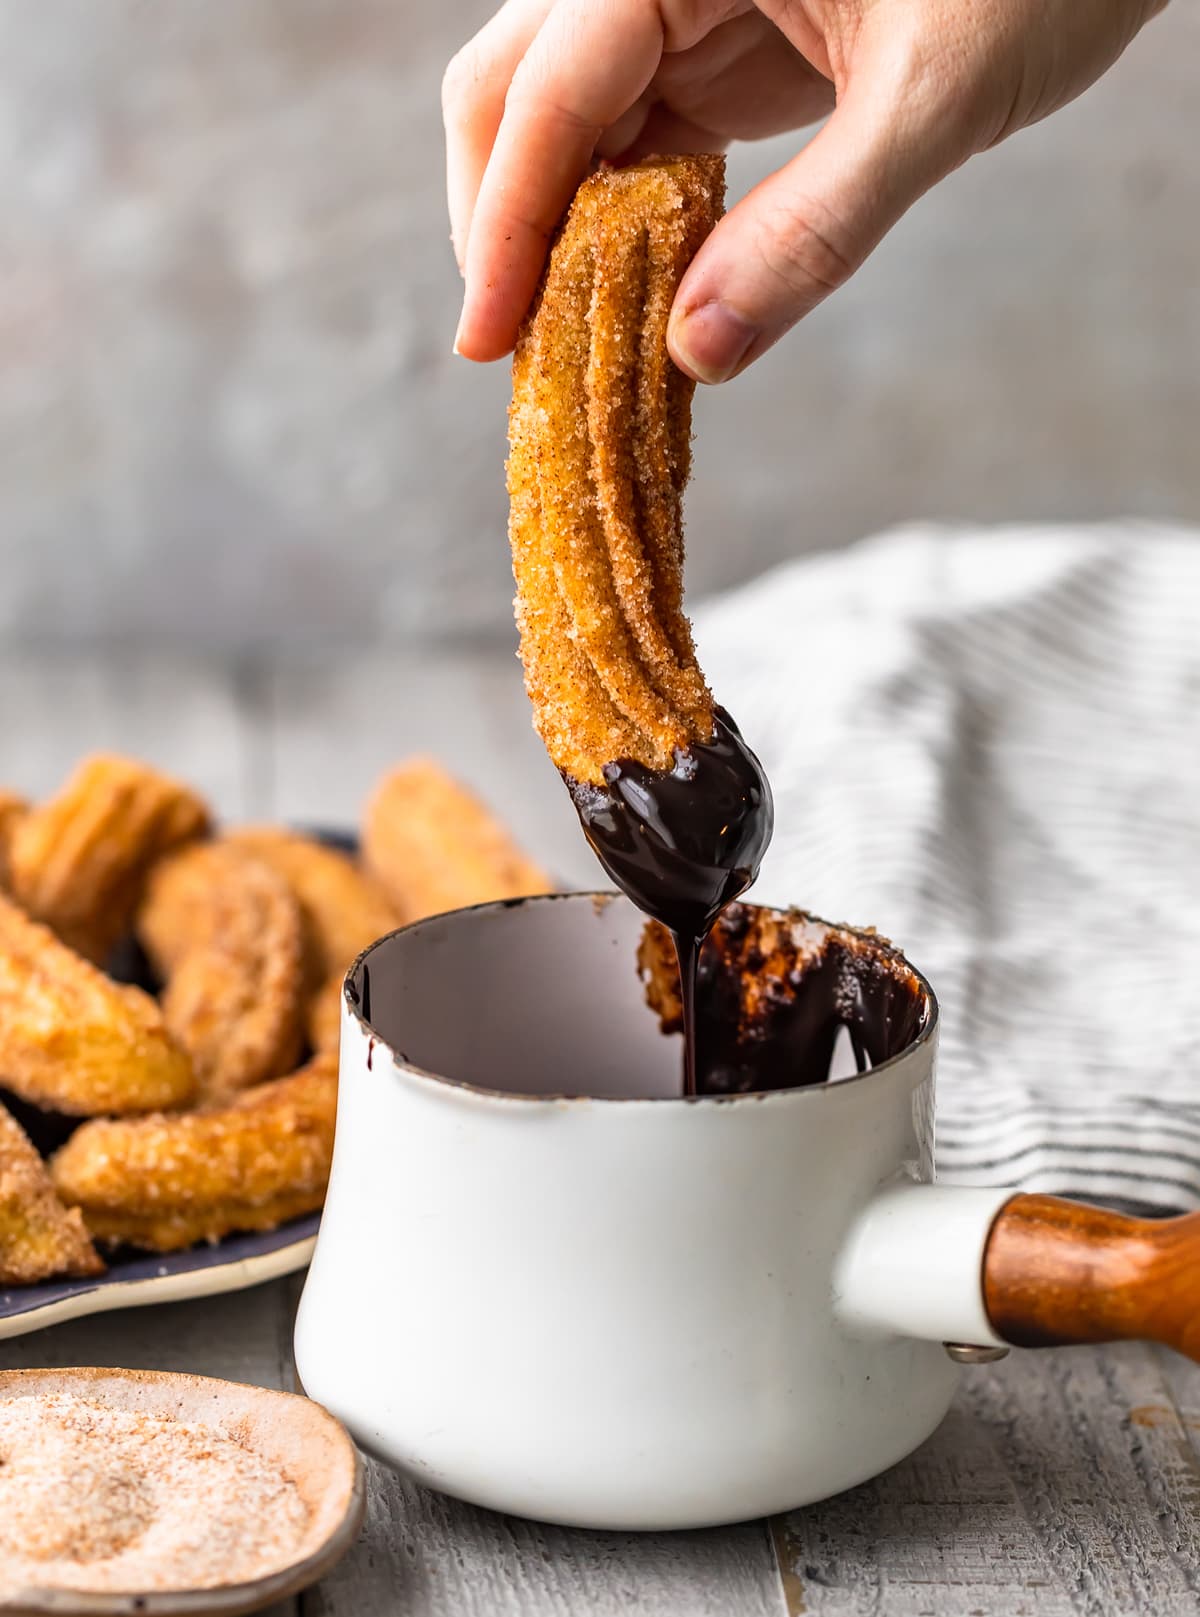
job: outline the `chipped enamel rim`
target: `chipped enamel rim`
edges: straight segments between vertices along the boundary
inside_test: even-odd
[[[746,903],[745,908],[763,911],[783,920],[799,920],[846,939],[879,956],[886,949],[890,958],[911,973],[923,997],[924,1018],[918,1033],[901,1051],[870,1069],[829,1083],[727,1095],[658,1097],[638,1096],[592,1096],[565,1092],[523,1095],[441,1075],[399,1056],[388,1040],[364,1017],[351,993],[351,983],[362,964],[380,947],[402,936],[418,936],[422,928],[472,914],[480,917],[549,904],[589,902],[596,909],[631,902],[613,890],[546,893],[488,902],[424,917],[380,937],[358,955],[345,976],[342,996],[344,1009],[370,1043],[387,1053],[395,1070],[439,1090],[469,1095],[483,1101],[538,1108],[578,1105],[613,1107],[725,1107],[748,1104],[813,1103],[855,1085],[868,1084],[897,1069],[936,1038],[940,1017],[938,1000],[928,979],[890,941],[871,931],[828,921],[805,910],[782,910],[774,906]]]

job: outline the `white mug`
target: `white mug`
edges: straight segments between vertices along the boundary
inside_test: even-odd
[[[963,1360],[1000,1355],[1004,1343],[1153,1335],[1200,1356],[1200,1217],[1147,1223],[1049,1198],[933,1185],[935,1000],[922,978],[922,1029],[904,1051],[867,1072],[814,1086],[732,1097],[680,1097],[680,1049],[646,1007],[634,957],[644,918],[623,899],[578,893],[488,905],[421,921],[374,944],[347,976],[335,1155],[325,1214],[296,1324],[295,1355],[304,1389],[343,1420],[361,1445],[425,1485],[498,1509],[575,1526],[646,1529],[694,1527],[779,1513],[855,1485],[900,1460],[935,1430],[950,1404]],[[839,930],[808,919],[814,939]]]

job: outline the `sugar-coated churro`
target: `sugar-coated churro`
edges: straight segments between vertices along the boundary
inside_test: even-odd
[[[284,828],[269,825],[236,828],[228,838],[234,845],[248,849],[270,866],[289,884],[299,904],[304,924],[309,962],[315,982],[323,983],[332,976],[342,977],[361,951],[400,923],[396,910],[379,885],[346,852]]]
[[[364,862],[406,922],[467,905],[549,891],[553,885],[546,873],[517,847],[509,833],[487,808],[432,759],[414,758],[383,777],[369,799],[363,816],[362,841]]]
[[[221,841],[190,846],[158,864],[152,872],[137,920],[139,937],[165,985],[161,1003],[166,1024],[191,1057],[205,1098],[227,1095],[290,1071],[300,1056],[305,989],[304,944],[300,907],[284,878],[247,848]]]
[[[9,854],[12,892],[31,915],[51,926],[65,942],[100,965],[115,943],[127,933],[150,865],[167,851],[206,832],[209,822],[208,810],[200,798],[185,785],[135,760],[98,754],[82,762],[58,795],[21,817],[13,832]]]
[[[621,170],[602,169],[583,182],[551,250],[543,284],[520,337],[514,359],[508,475],[521,654],[537,727],[554,763],[570,780],[600,785],[606,763],[629,758],[655,769],[671,768],[676,751],[712,736],[714,706],[696,659],[682,598],[682,494],[690,469],[690,409],[694,383],[672,364],[665,345],[668,316],[682,274],[722,209],[724,166],[719,156],[650,159]]]
[[[202,1240],[215,1241],[234,1230],[265,1230],[321,1206],[329,1173],[336,1111],[337,1079],[335,1059],[320,1056],[291,1076],[248,1090],[224,1106],[173,1116],[157,1114],[137,1119],[96,1119],[81,1126],[50,1162],[51,1173],[58,1193],[67,1204],[80,1208],[87,1226],[98,1240],[126,1242],[159,1251],[175,1250]]]
[[[195,1076],[188,1056],[169,1034],[158,1004],[140,989],[116,984],[59,940],[47,927],[33,921],[13,902],[0,895],[0,1084],[34,1105],[72,1115],[150,1110],[187,1104],[195,1090]]]
[[[337,1054],[340,1043],[341,1021],[345,973],[338,972],[327,979],[310,998],[306,1007],[305,1024],[308,1040],[314,1052]]]
[[[15,1119],[0,1104],[0,1287],[32,1283],[59,1275],[90,1276],[102,1272],[104,1266],[93,1247],[78,1210],[68,1210],[59,1200],[43,1161]]]
[[[10,853],[12,840],[18,824],[28,811],[28,803],[20,795],[0,788],[0,891],[10,891]]]

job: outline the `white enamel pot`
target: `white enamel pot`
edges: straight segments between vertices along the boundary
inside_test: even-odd
[[[945,1415],[964,1359],[997,1355],[1004,1341],[1046,1342],[1148,1334],[1200,1352],[1200,1217],[1148,1224],[1049,1198],[933,1185],[935,1002],[927,987],[922,1030],[903,1052],[866,1073],[812,1087],[728,1098],[680,1099],[680,1050],[646,1007],[633,956],[644,920],[625,900],[581,894],[489,905],[422,921],[376,943],[347,977],[336,1144],[328,1200],[296,1327],[296,1364],[305,1390],[344,1422],[362,1446],[426,1485],[495,1508],[555,1522],[605,1528],[684,1528],[762,1516],[825,1497],[875,1475],[920,1445]]]

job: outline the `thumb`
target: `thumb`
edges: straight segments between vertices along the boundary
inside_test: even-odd
[[[865,83],[857,93],[847,92],[825,125],[799,155],[756,187],[718,225],[686,273],[675,300],[667,339],[674,362],[699,381],[716,384],[736,375],[856,271],[883,236],[920,195],[954,164],[928,130],[905,129],[906,111],[890,97],[874,100]]]

